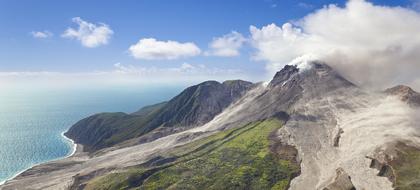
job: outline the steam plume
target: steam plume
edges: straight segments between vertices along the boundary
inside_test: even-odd
[[[333,5],[329,5],[312,13],[293,23],[285,23],[281,27],[273,24],[258,28],[251,25],[250,29],[253,46],[257,49],[256,58],[270,62],[266,68],[273,72],[277,71],[286,64],[301,56],[314,58],[326,62],[336,69],[351,81],[361,85],[379,88],[383,88],[398,83],[413,85],[420,79],[420,14],[414,10],[408,8],[398,7],[378,6],[364,0],[349,0],[344,8]],[[415,87],[419,89],[420,85]]]

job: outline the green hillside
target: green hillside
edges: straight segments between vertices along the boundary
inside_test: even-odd
[[[299,174],[300,168],[294,157],[277,154],[272,151],[276,144],[273,140],[269,138],[273,131],[277,130],[282,126],[282,122],[276,119],[271,119],[265,121],[252,123],[240,128],[217,133],[211,136],[175,149],[170,153],[161,158],[161,160],[170,160],[173,162],[161,162],[164,164],[148,163],[141,166],[134,167],[118,173],[109,174],[92,180],[87,184],[86,189],[260,189],[286,189],[293,177]],[[290,155],[296,155],[296,151],[292,150]]]

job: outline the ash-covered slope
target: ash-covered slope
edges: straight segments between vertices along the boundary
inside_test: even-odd
[[[290,118],[286,125],[279,131],[282,141],[297,148],[302,162],[302,174],[292,181],[290,189],[306,189],[311,186],[317,189],[330,189],[337,186],[360,189],[393,189],[397,181],[403,179],[394,176],[395,181],[383,176],[382,172],[371,166],[372,158],[383,157],[388,154],[381,152],[398,142],[404,142],[416,146],[420,145],[418,118],[418,112],[397,98],[359,88],[346,82],[338,75],[320,71],[316,66],[307,72],[314,72],[328,83],[318,83],[304,82],[299,84],[303,88],[302,95],[289,109]],[[309,76],[306,81],[317,81],[315,75],[309,75],[304,72],[300,75]],[[349,187],[350,182],[354,187]],[[414,171],[413,175],[417,175]]]
[[[389,148],[392,144],[399,142],[408,143],[415,147],[419,146],[419,113],[397,98],[391,97],[384,94],[361,89],[345,79],[330,67],[321,63],[314,62],[309,64],[309,68],[299,68],[299,66],[287,66],[280,71],[267,86],[257,91],[251,98],[231,107],[227,108],[225,113],[219,115],[211,122],[203,126],[207,130],[233,127],[254,121],[269,118],[275,115],[280,115],[289,120],[284,127],[278,131],[280,142],[297,147],[302,163],[301,175],[294,179],[291,184],[290,189],[309,189],[307,188],[322,189],[340,188],[347,189],[392,189],[402,177],[392,180],[383,176],[380,168],[371,167],[372,158],[383,157],[378,151]],[[416,176],[415,171],[411,177]]]
[[[98,181],[105,180],[109,186],[120,185],[124,187],[141,187],[143,183],[153,185],[147,187],[157,187],[161,182],[187,185],[192,188],[197,187],[190,183],[177,183],[176,179],[186,179],[185,175],[191,172],[203,177],[205,169],[215,169],[218,164],[210,161],[219,160],[228,160],[233,163],[237,163],[236,158],[225,157],[214,159],[208,155],[219,155],[220,151],[203,153],[199,158],[209,161],[212,167],[198,164],[191,168],[191,164],[203,163],[188,156],[190,152],[196,152],[191,147],[198,142],[208,149],[206,138],[232,130],[246,130],[247,124],[276,118],[285,122],[284,126],[269,133],[275,147],[273,155],[290,155],[294,158],[296,148],[300,166],[300,172],[284,170],[277,171],[292,174],[301,173],[289,183],[278,187],[301,190],[312,189],[379,189],[415,189],[420,169],[420,142],[419,111],[394,96],[361,89],[345,79],[327,64],[315,62],[295,66],[286,66],[274,76],[273,80],[267,84],[261,84],[249,90],[242,96],[202,125],[156,139],[152,141],[121,148],[115,147],[90,157],[75,156],[70,158],[38,166],[24,173],[15,180],[8,182],[2,187],[6,189],[50,189],[96,187]],[[132,170],[147,163],[155,164],[161,173],[154,175],[144,175],[144,169]],[[249,176],[247,172],[252,170],[241,170],[234,174],[239,178]],[[248,163],[260,163],[253,160],[255,155],[244,155],[239,158],[253,158]],[[237,146],[249,144],[244,136]],[[197,184],[204,184],[205,178],[197,178]],[[177,101],[188,103],[190,101],[176,97]],[[178,104],[172,103],[173,108],[181,109]],[[181,166],[182,171],[169,172]],[[192,107],[185,108],[184,113],[189,113]],[[186,158],[185,162],[179,162],[178,158]],[[178,122],[187,120],[176,117]],[[221,150],[216,146],[210,150]],[[174,152],[180,149],[188,152]],[[174,158],[174,154],[183,156]],[[144,111],[137,115],[144,116]],[[171,178],[163,178],[170,174]],[[251,134],[246,138],[253,138]],[[198,152],[204,150],[199,147]],[[164,126],[165,123],[157,122]],[[260,172],[266,172],[267,168]]]
[[[246,93],[250,89],[254,86],[252,83],[240,80],[232,80],[221,83],[214,81],[208,81],[188,88],[169,101],[146,107],[132,114],[120,113],[102,113],[91,116],[80,121],[73,125],[65,135],[73,140],[77,143],[84,145],[86,151],[93,152],[137,137],[144,136],[136,141],[139,142],[146,142],[172,133],[177,132],[206,123],[228,106]],[[158,129],[153,133],[145,137],[144,135],[156,129]]]
[[[243,101],[236,105],[232,106],[225,111],[226,114],[220,114],[214,121],[204,125],[209,128],[218,128],[222,126],[225,128],[234,127],[238,125],[242,125],[254,121],[266,119],[275,116],[282,115],[286,120],[292,114],[297,114],[294,109],[294,105],[299,101],[305,101],[309,99],[317,99],[340,90],[341,89],[351,89],[356,88],[353,84],[345,79],[329,66],[322,63],[314,62],[309,65],[310,68],[303,68],[299,69],[296,65],[286,65],[281,71],[277,72],[273,79],[265,86],[261,86],[252,97]]]

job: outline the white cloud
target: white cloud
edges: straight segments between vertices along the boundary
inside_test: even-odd
[[[212,42],[209,44],[210,50],[205,54],[207,55],[211,55],[225,57],[230,57],[237,56],[240,54],[239,50],[246,41],[246,38],[243,37],[243,35],[235,31],[232,31],[232,32],[221,37],[214,38]]]
[[[76,39],[80,41],[83,46],[91,48],[96,47],[103,45],[108,44],[109,41],[114,32],[113,32],[109,26],[103,23],[96,24],[90,23],[81,19],[80,17],[76,17],[71,20],[78,25],[77,29],[72,28],[68,28],[62,35],[62,37],[72,39]]]
[[[252,26],[250,28],[252,45],[257,49],[254,59],[269,61],[268,69],[273,72],[300,56],[309,55],[330,64],[351,80],[359,84],[375,86],[381,88],[397,83],[409,83],[419,78],[420,56],[420,14],[408,8],[396,7],[377,6],[363,0],[350,0],[345,7],[339,7],[335,5],[329,5],[299,20],[293,24],[289,23],[279,26],[272,24],[259,28]]]
[[[171,60],[175,59],[195,56],[200,54],[201,50],[195,44],[191,42],[182,43],[175,41],[159,41],[153,38],[144,38],[139,40],[136,44],[129,46],[129,50],[132,56],[137,59],[156,60],[164,59]]]
[[[53,33],[49,32],[51,31],[44,30],[46,31],[32,31],[31,34],[34,38],[39,38],[43,39],[48,38],[53,36]]]

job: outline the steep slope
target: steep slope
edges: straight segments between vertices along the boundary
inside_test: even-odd
[[[146,107],[132,114],[118,113],[107,113],[97,114],[84,119],[73,125],[65,135],[73,140],[77,143],[84,145],[86,151],[92,152],[138,137],[143,136],[145,137],[137,139],[134,143],[130,141],[130,145],[138,143],[144,143],[169,134],[206,123],[228,106],[233,102],[240,98],[243,94],[253,87],[253,83],[239,80],[234,80],[221,83],[214,81],[208,81],[188,88],[169,101]],[[154,130],[156,131],[146,136],[144,135]]]
[[[119,113],[102,113],[93,115],[78,122],[71,127],[65,134],[69,138],[73,139],[76,143],[84,145],[84,151],[91,152],[107,147],[111,146],[123,141],[148,132],[149,130],[144,127],[152,118],[156,116],[159,111],[166,103],[161,103],[155,105],[146,107],[133,114]]]
[[[290,189],[305,189],[310,186],[319,189],[328,188],[332,184],[336,184],[341,181],[337,174],[338,170],[350,177],[352,185],[357,189],[392,189],[393,183],[388,179],[379,175],[380,171],[370,167],[372,156],[377,157],[376,152],[386,148],[392,143],[398,141],[410,142],[419,147],[419,131],[416,111],[397,99],[383,94],[363,90],[352,85],[338,85],[341,87],[336,89],[334,84],[342,83],[342,78],[330,75],[327,83],[320,83],[309,86],[303,83],[310,84],[306,82],[302,83],[303,93],[302,97],[291,106],[289,110],[290,118],[286,125],[280,131],[281,139],[289,144],[297,147],[302,161],[302,174],[292,181]],[[313,81],[313,76],[306,80]],[[350,187],[343,183],[343,187]]]
[[[316,62],[311,63],[311,69],[301,70],[296,66],[292,65],[288,65],[278,72],[267,86],[261,86],[260,88],[252,98],[242,102],[236,106],[232,107],[225,114],[215,118],[216,121],[206,125],[207,128],[218,128],[221,126],[224,128],[234,127],[238,125],[242,125],[254,121],[266,119],[278,115],[282,115],[286,119],[291,114],[300,115],[294,110],[293,105],[300,101],[305,101],[309,99],[316,99],[337,91],[356,88],[352,83],[346,80],[330,67],[328,65]]]
[[[318,189],[366,189],[377,190],[398,188],[403,189],[413,189],[417,188],[418,160],[420,142],[419,111],[394,96],[362,89],[348,81],[326,64],[314,62],[296,66],[286,66],[274,76],[273,80],[266,85],[260,84],[250,90],[226,107],[205,124],[188,129],[147,142],[122,148],[108,149],[102,154],[97,154],[90,157],[76,156],[35,167],[2,186],[5,189],[28,189],[95,188],[164,187],[176,188],[193,187],[218,187],[217,185],[231,185],[232,180],[238,185],[252,185],[270,184],[259,189],[271,187],[287,188],[295,190]],[[270,131],[270,155],[281,155],[277,161],[258,162],[261,151],[253,151],[266,149],[266,141],[259,138]],[[268,127],[273,117],[286,122],[280,129]],[[298,168],[282,165],[287,160],[293,166],[291,161],[296,158],[300,159],[295,163],[300,163],[300,175],[295,177]],[[231,145],[240,152],[240,157],[233,155],[223,156],[229,146],[224,145]],[[275,182],[265,183],[267,173],[270,168],[274,169]],[[157,120],[160,126],[154,130],[176,127],[165,126],[170,120],[163,122]],[[219,166],[225,167],[224,162],[237,167],[218,171]],[[252,160],[244,168],[240,158]],[[183,117],[175,117],[177,122],[189,123]],[[261,180],[257,182],[250,180],[248,173]],[[178,96],[177,101],[184,102],[190,101]],[[180,110],[179,104],[173,103],[172,106]],[[204,173],[214,174],[210,179]],[[275,186],[279,180],[281,185]],[[255,170],[253,163],[258,165]],[[259,126],[259,122],[266,123]],[[259,146],[261,141],[264,146]]]
[[[296,152],[290,156],[276,152],[273,140],[269,138],[273,131],[281,127],[282,122],[276,119],[271,119],[265,121],[252,123],[244,127],[219,133],[190,144],[184,147],[179,148],[172,152],[168,158],[162,158],[137,167],[132,167],[124,171],[108,175],[91,180],[87,185],[85,189],[126,189],[130,188],[151,189],[253,189],[286,189],[291,179],[298,174],[299,166],[295,158]]]
[[[240,97],[254,85],[249,82],[238,80],[234,81],[226,81],[222,83],[214,81],[208,81],[188,88],[179,95],[172,99],[151,122],[149,125],[166,127],[179,126],[187,127],[192,126],[198,126],[208,122],[217,114],[221,112],[225,108]]]
[[[168,102],[164,102],[156,104],[143,107],[139,110],[131,114],[132,115],[141,116],[145,116],[145,117],[151,114],[157,110],[159,110],[164,107],[167,103]]]
[[[281,141],[298,148],[302,162],[302,174],[293,180],[290,189],[305,189],[312,187],[319,189],[342,186],[342,188],[351,187],[358,189],[392,189],[393,182],[386,178],[378,175],[380,171],[370,167],[371,160],[367,157],[374,155],[378,149],[387,148],[390,143],[398,141],[410,142],[419,147],[419,140],[418,113],[398,99],[379,93],[367,91],[359,88],[348,81],[327,65],[321,63],[313,62],[310,67],[301,69],[297,66],[287,66],[280,71],[267,86],[258,92],[251,100],[245,101],[238,105],[227,109],[225,114],[217,116],[212,122],[203,126],[207,130],[233,127],[236,125],[267,118],[275,114],[283,115],[289,120],[279,133]],[[352,179],[346,181],[341,179]]]
[[[232,108],[240,108],[245,104],[260,94],[265,89],[261,84],[249,91],[241,98],[227,108],[215,118],[211,121],[204,125],[160,138],[150,142],[117,149],[112,149],[101,154],[88,156],[78,151],[74,156],[61,160],[54,161],[44,164],[36,166],[26,171],[18,176],[14,179],[6,182],[0,189],[4,190],[15,189],[67,189],[76,188],[80,181],[89,181],[90,179],[126,169],[143,164],[161,155],[165,155],[176,148],[204,138],[223,130],[222,126],[218,129],[206,127],[221,120],[217,117],[224,115],[231,114]],[[188,151],[193,150],[187,147]]]

